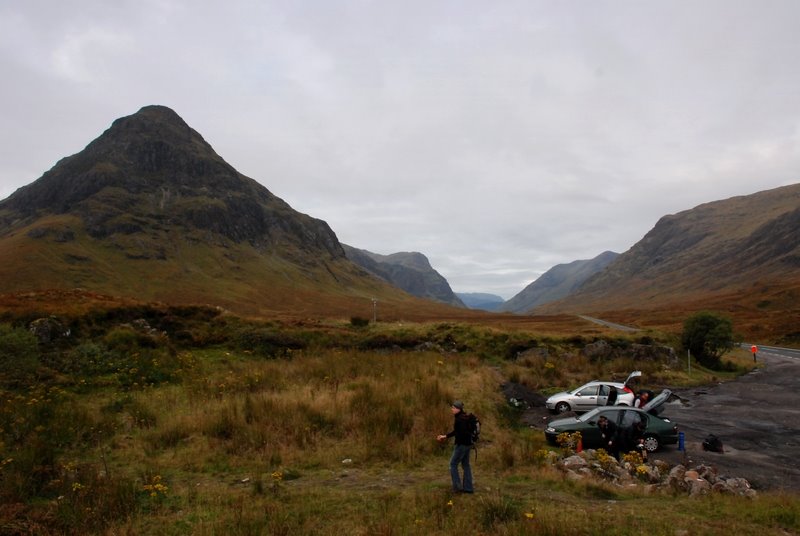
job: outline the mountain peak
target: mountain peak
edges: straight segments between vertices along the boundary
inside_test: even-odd
[[[191,229],[223,236],[234,241],[269,247],[288,240],[295,248],[320,250],[334,257],[345,257],[333,233],[325,223],[298,213],[260,184],[238,172],[214,151],[212,147],[173,110],[165,106],[151,105],[142,108],[134,114],[116,119],[107,130],[78,153],[63,159],[36,181],[18,190],[0,204],[0,218],[8,222],[30,222],[46,215],[71,215],[79,217],[90,237],[101,238],[117,234],[146,234],[156,228]]]
[[[211,146],[174,111],[166,106],[151,105],[141,108],[137,113],[115,120],[109,128],[77,154],[62,159],[39,179],[21,188],[0,204],[0,209],[9,208],[30,217],[40,211],[55,213],[70,212],[100,192],[113,188],[120,188],[131,193],[158,192],[165,188],[177,192],[188,189],[207,188],[210,194],[224,195],[232,190],[241,190],[247,181],[231,166],[218,156]]]
[[[157,136],[170,139],[176,142],[191,142],[193,138],[202,140],[202,136],[191,128],[175,111],[168,107],[159,105],[150,105],[142,107],[137,113],[116,119],[108,130],[96,141],[108,138],[126,137],[132,135],[146,135],[150,137]],[[203,144],[210,148],[207,143],[203,139]]]
[[[163,105],[145,105],[137,112],[130,117],[146,117],[179,122],[185,125],[185,123],[181,117],[172,109]]]

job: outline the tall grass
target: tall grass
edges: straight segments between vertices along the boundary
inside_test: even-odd
[[[722,526],[743,534],[777,530],[800,531],[797,497],[765,494],[755,502],[733,497],[687,501],[670,497],[655,498],[602,485],[570,482],[542,460],[542,431],[520,427],[500,393],[499,385],[512,376],[540,391],[627,369],[636,364],[621,360],[589,362],[575,347],[581,341],[563,341],[452,324],[354,327],[278,333],[285,327],[269,323],[260,331],[237,321],[209,316],[207,328],[185,323],[197,315],[190,310],[186,315],[152,320],[200,335],[186,336],[187,345],[173,348],[174,338],[143,334],[126,325],[85,338],[73,346],[48,351],[47,365],[36,368],[37,382],[4,384],[0,397],[0,533],[73,534],[505,534],[588,534],[597,529],[613,533],[671,534],[684,527],[692,533],[710,533]],[[484,432],[474,467],[477,493],[473,496],[451,496],[447,466],[452,444],[438,444],[434,436],[452,429],[451,401],[457,397],[481,417]],[[200,339],[216,341],[214,345],[197,346]]]

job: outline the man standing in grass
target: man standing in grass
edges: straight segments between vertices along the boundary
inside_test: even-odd
[[[444,441],[451,437],[455,437],[455,444],[452,456],[450,462],[450,470],[454,492],[473,493],[473,487],[472,474],[470,464],[470,455],[472,444],[470,417],[464,411],[464,404],[460,401],[454,401],[451,406],[451,410],[454,416],[454,426],[452,431],[445,435],[436,436],[439,441]],[[463,471],[463,484],[459,474],[458,465],[461,464]]]

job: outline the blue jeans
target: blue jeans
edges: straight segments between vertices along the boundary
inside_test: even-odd
[[[453,491],[473,492],[473,485],[470,461],[471,446],[465,445],[455,445],[453,453],[450,462],[450,470],[452,481]],[[463,488],[459,473],[458,466],[460,462],[463,468]]]

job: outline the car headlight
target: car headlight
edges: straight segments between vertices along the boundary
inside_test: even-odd
[[[552,427],[547,427],[545,430],[546,433],[554,433],[557,431]]]

